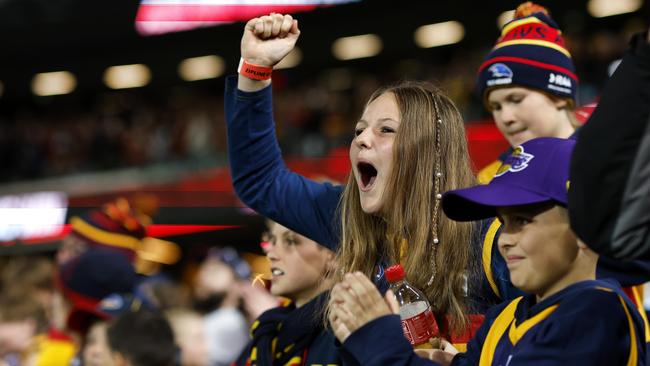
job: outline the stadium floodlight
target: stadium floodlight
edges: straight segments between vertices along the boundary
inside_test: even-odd
[[[381,51],[383,47],[382,41],[380,37],[374,34],[367,34],[363,35],[353,36],[340,38],[334,41],[332,45],[332,52],[335,57],[340,60],[348,60],[371,57],[378,55]]]
[[[32,79],[31,88],[34,95],[41,96],[61,95],[71,93],[76,87],[77,83],[76,78],[71,72],[65,71],[58,71],[56,72],[49,72],[36,74]]]
[[[187,58],[180,63],[178,69],[179,74],[184,81],[193,81],[217,78],[223,74],[225,69],[225,64],[222,57],[213,55],[199,57]]]
[[[642,5],[642,0],[590,0],[587,5],[587,11],[594,17],[599,18],[633,12],[639,10]]]
[[[110,89],[118,89],[142,87],[148,84],[151,78],[151,73],[148,67],[142,64],[131,64],[129,65],[123,65],[108,67],[104,73],[104,82]]]
[[[415,43],[422,48],[428,48],[441,46],[458,43],[464,38],[465,31],[463,25],[457,21],[447,21],[444,22],[426,25],[417,28],[414,34]]]

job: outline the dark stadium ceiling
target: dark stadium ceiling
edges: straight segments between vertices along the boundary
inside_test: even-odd
[[[239,40],[243,24],[234,24],[145,38],[137,34],[133,25],[139,0],[115,0],[107,2],[80,0],[0,0],[0,42],[2,49],[0,60],[0,79],[4,83],[5,100],[13,95],[29,96],[29,81],[36,72],[70,70],[79,76],[79,88],[89,90],[102,87],[101,74],[106,67],[119,64],[147,63],[155,75],[163,75],[152,83],[179,82],[175,72],[177,63],[184,58],[209,54],[220,54],[227,62],[227,72],[233,72],[239,57]],[[339,37],[370,32],[377,33],[385,40],[383,55],[387,60],[411,56],[421,51],[411,42],[414,29],[420,25],[453,19],[461,21],[465,26],[465,37],[461,44],[453,47],[489,48],[497,36],[496,17],[504,10],[513,9],[520,1],[502,1],[496,2],[468,0],[442,1],[400,1],[364,0],[359,3],[324,9],[298,15],[303,33],[299,45],[304,52],[303,67],[316,69],[338,65],[330,52],[331,41]],[[566,32],[575,27],[588,31],[605,27],[621,27],[623,22],[635,16],[648,24],[648,4],[634,14],[621,15],[597,20],[587,14],[585,1],[539,1],[551,9],[553,15]],[[445,54],[443,50],[428,54],[432,59]]]

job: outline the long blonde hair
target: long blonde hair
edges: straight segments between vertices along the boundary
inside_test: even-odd
[[[393,147],[393,171],[388,181],[382,217],[364,213],[361,207],[359,193],[354,175],[350,174],[340,203],[341,221],[341,239],[337,254],[337,275],[358,270],[372,278],[376,265],[380,260],[389,264],[401,263],[405,268],[409,282],[426,293],[437,316],[449,314],[451,331],[461,332],[467,324],[465,295],[466,273],[470,264],[472,232],[472,224],[452,221],[446,218],[439,207],[439,194],[449,190],[473,185],[476,181],[471,168],[462,117],[452,101],[431,84],[423,82],[404,81],[393,85],[379,89],[369,98],[368,105],[384,93],[392,93],[395,97],[400,113],[401,122],[396,135]],[[405,252],[401,253],[404,241],[407,247]],[[437,172],[441,173],[436,183]]]

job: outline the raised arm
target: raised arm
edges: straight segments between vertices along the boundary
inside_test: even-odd
[[[237,78],[231,77],[226,81],[225,110],[228,132],[228,151],[233,185],[237,194],[244,203],[261,214],[331,249],[337,245],[336,207],[342,190],[340,186],[316,183],[288,170],[284,164],[276,136],[273,118],[271,80],[257,80],[240,74]],[[250,20],[246,25],[241,43],[241,55],[244,62],[264,68],[274,66],[293,49],[300,33],[297,21],[288,15],[273,14]]]

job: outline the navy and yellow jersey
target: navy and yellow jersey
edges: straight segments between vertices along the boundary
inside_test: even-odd
[[[465,353],[459,353],[452,361],[453,366],[481,365],[646,365],[646,349],[642,339],[645,328],[640,316],[628,299],[614,283],[596,280],[576,283],[538,303],[534,295],[526,295],[491,308],[486,315],[486,319],[475,337],[471,340]],[[388,315],[376,319],[366,324],[350,335],[341,348],[362,365],[439,365],[415,355],[408,341],[399,333],[400,320],[398,315]]]
[[[576,283],[538,303],[534,294],[523,296],[498,306],[487,313],[485,322],[475,338],[468,346],[468,351],[455,357],[451,365],[646,365],[646,351],[644,337],[646,330],[640,315],[634,306],[617,285],[606,281],[595,280]]]
[[[501,231],[501,224],[498,219],[489,219],[487,232],[483,237],[482,256],[483,266],[486,278],[496,296],[505,301],[510,300],[524,294],[510,283],[508,270],[505,262],[498,250],[498,238]],[[642,310],[643,284],[650,281],[650,261],[638,260],[626,262],[619,261],[600,256],[598,261],[596,275],[597,279],[612,279],[618,282],[638,307]]]
[[[323,293],[298,309],[292,304],[288,304],[268,310],[257,318],[251,327],[251,340],[236,362],[231,366],[303,366],[307,365],[332,366],[338,366],[342,364],[334,335],[323,327],[322,312],[328,298],[328,293]]]
[[[643,302],[643,283],[650,281],[650,262],[637,260],[629,262],[622,262],[609,259],[601,256],[598,261],[596,275],[597,279],[611,279],[623,286],[622,290],[629,298],[642,318],[647,331],[643,336],[644,341],[648,343],[648,347],[650,350],[650,327]],[[501,229],[501,223],[496,219],[492,219],[484,239],[482,251],[483,266],[486,279],[495,295],[504,301],[509,301],[526,293],[518,289],[510,282],[508,269],[505,261],[498,250],[497,242]]]

